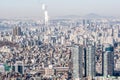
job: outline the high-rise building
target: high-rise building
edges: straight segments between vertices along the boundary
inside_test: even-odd
[[[86,77],[90,77],[93,78],[94,77],[96,72],[95,71],[95,46],[92,44],[88,44],[86,48],[85,55],[85,60],[86,58],[85,62],[85,66],[86,64],[85,69],[85,75]]]
[[[114,51],[113,53],[114,50],[112,45],[110,44],[105,44],[103,48],[104,53],[103,51],[103,58],[104,56],[103,61],[103,75],[106,76],[113,76],[114,68]]]
[[[87,25],[86,24],[85,20],[83,20],[83,26]]]
[[[17,35],[21,35],[21,28],[19,26],[17,29]]]
[[[16,36],[16,35],[19,36],[21,35],[21,28],[20,27],[16,27],[14,28],[13,29],[13,35]]]
[[[82,57],[83,51],[83,47],[78,45],[73,45],[72,48],[72,54],[73,68],[73,79],[76,80],[82,80],[83,75],[82,66]]]
[[[14,37],[17,33],[17,27],[13,28],[13,35]]]
[[[20,61],[16,61],[15,65],[12,66],[12,70],[16,72],[19,72],[20,74],[24,74],[24,66],[23,62]]]

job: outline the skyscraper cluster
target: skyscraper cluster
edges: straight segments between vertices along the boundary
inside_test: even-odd
[[[91,44],[93,43],[90,41],[86,42],[88,43],[86,47],[83,47],[83,45],[74,44],[71,48],[72,50],[72,54],[73,70],[73,79],[76,80],[82,80],[86,78],[89,80],[95,79],[96,75],[97,77],[96,70],[96,50],[95,43]],[[103,47],[103,51],[102,56],[103,54],[102,58],[103,56],[102,63],[103,63],[102,66],[102,72],[103,70],[102,74],[104,77],[113,76],[114,74],[113,75],[114,71],[114,51],[113,46],[109,44],[105,44]],[[83,62],[83,57],[84,57],[84,61]],[[82,70],[84,69],[84,71]],[[84,56],[83,55],[84,53]],[[84,65],[84,68],[83,67]]]
[[[27,79],[35,78],[39,80],[43,79],[54,80],[58,79],[65,80],[65,79],[72,80],[91,80],[93,79],[98,80],[102,79],[104,80],[108,79],[119,80],[120,72],[120,54],[119,56],[120,50],[120,41],[119,36],[120,26],[120,22],[117,18],[117,20],[113,19],[85,19],[80,18],[76,19],[72,18],[67,18],[69,19],[63,18],[65,19],[56,19],[50,20],[48,25],[46,27],[44,21],[30,20],[15,20],[1,21],[0,25],[7,25],[10,30],[8,31],[1,31],[0,34],[0,59],[1,67],[0,65],[1,73],[7,72],[6,73],[14,74],[9,78],[13,78],[13,77],[17,78],[15,75],[17,74],[22,75],[26,75],[22,77],[20,76],[18,77],[25,78],[29,78]],[[0,76],[3,76],[7,74],[5,74],[1,74]],[[5,68],[5,70],[2,69]],[[12,24],[10,23],[13,22]]]

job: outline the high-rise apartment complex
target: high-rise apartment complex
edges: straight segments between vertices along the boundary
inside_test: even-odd
[[[82,68],[82,57],[83,51],[83,47],[78,45],[73,45],[72,48],[72,54],[73,68],[73,79],[76,80],[82,80],[83,73]]]
[[[21,28],[20,27],[16,27],[14,28],[13,29],[13,35],[15,36],[16,35],[20,36],[21,34]]]
[[[113,54],[114,56],[113,50],[114,52],[113,46],[109,44],[105,44],[103,50],[104,50],[103,55],[104,59],[103,57],[103,75],[106,76],[110,76],[108,75],[113,76],[114,68],[114,58]]]
[[[86,48],[85,58],[86,56],[85,60],[86,58],[85,62],[86,66],[85,67],[85,73],[86,77],[91,77],[92,79],[95,75],[95,46],[91,44],[88,44]]]

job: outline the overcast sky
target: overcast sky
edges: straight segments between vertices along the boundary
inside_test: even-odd
[[[48,7],[48,13],[50,17],[56,16],[73,15],[78,15],[82,16],[90,13],[94,13],[105,16],[120,16],[120,0],[0,0],[0,18],[17,17],[39,17],[43,16],[43,13],[41,8],[42,4],[43,3],[47,5]]]

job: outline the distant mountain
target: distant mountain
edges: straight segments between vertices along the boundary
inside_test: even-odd
[[[91,14],[88,14],[82,17],[85,18],[117,18],[113,16],[103,16],[93,13],[89,13]]]
[[[91,14],[88,14],[82,17],[87,18],[100,18],[104,17],[97,14],[93,13],[89,13]]]
[[[106,18],[117,18],[113,16],[103,16],[93,13],[91,13],[84,16],[74,15],[59,16],[57,16],[56,19],[68,19],[81,18],[86,18],[90,19],[95,18],[95,19]]]
[[[80,18],[82,16],[74,15],[67,15],[65,16],[59,16],[56,18],[68,18],[66,19],[71,18]]]

